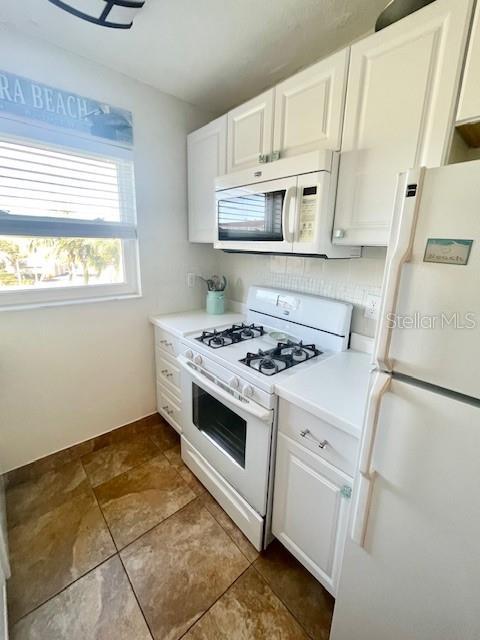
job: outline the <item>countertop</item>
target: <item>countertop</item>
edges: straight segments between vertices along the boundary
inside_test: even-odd
[[[275,385],[275,389],[278,396],[294,404],[333,425],[357,437],[361,435],[364,415],[367,399],[372,356],[366,353],[350,350],[335,355],[291,377],[286,382]]]
[[[151,323],[164,329],[174,335],[181,338],[193,332],[216,328],[235,323],[240,323],[245,319],[243,315],[239,313],[227,312],[220,315],[210,315],[204,309],[170,314],[154,316],[150,317]]]

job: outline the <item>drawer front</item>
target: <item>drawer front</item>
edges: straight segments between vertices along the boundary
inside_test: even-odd
[[[298,407],[282,399],[279,405],[279,431],[283,433],[346,473],[353,477],[355,470],[356,460],[359,443],[357,439]],[[318,445],[326,442],[323,448]]]
[[[156,348],[160,349],[164,351],[174,357],[180,354],[180,341],[171,334],[167,332],[159,327],[155,327],[155,342]]]
[[[161,383],[157,382],[157,410],[165,419],[178,433],[182,434],[182,417],[180,405],[178,401]]]
[[[172,393],[180,399],[180,369],[175,359],[165,354],[162,350],[157,348],[156,351],[156,368],[157,380],[163,385]]]

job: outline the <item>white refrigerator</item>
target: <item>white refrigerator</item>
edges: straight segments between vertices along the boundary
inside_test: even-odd
[[[480,640],[480,161],[426,170],[412,171],[400,177],[386,271],[381,312],[375,345],[374,366],[360,452],[350,532],[346,545],[330,640]]]

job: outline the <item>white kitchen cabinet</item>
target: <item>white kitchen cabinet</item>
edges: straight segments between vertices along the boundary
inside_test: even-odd
[[[398,173],[417,166],[438,166],[444,162],[448,152],[463,60],[472,9],[472,0],[439,0],[353,45],[351,51],[334,229],[334,243],[353,245],[387,245]]]
[[[227,156],[227,167],[228,173],[248,168],[269,160],[272,150],[274,103],[275,89],[271,89],[238,107],[228,113]]]
[[[181,345],[178,339],[160,327],[155,326],[155,353],[156,375],[157,411],[177,432],[182,433],[181,395],[180,382],[180,369],[176,357],[180,353]]]
[[[188,233],[190,242],[213,243],[215,238],[215,214],[216,210],[215,187],[215,177],[226,174],[227,116],[224,115],[189,135],[188,140]]]
[[[342,561],[345,542],[352,485],[352,479],[346,474],[281,432],[278,434],[272,526],[273,533],[286,548],[321,582],[329,592],[335,595]]]
[[[273,153],[282,158],[296,155],[318,149],[340,150],[342,130],[349,56],[349,47],[319,62],[277,85],[275,92],[274,136]]]
[[[465,68],[457,117],[458,123],[480,120],[480,4],[477,4],[469,45]]]

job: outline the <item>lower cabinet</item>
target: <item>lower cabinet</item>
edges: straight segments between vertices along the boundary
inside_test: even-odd
[[[181,397],[180,386],[180,371],[176,357],[179,353],[180,345],[179,341],[169,333],[159,327],[155,327],[155,347],[156,379],[157,411],[178,433],[182,433]]]
[[[352,488],[352,478],[330,464],[281,432],[278,434],[272,526],[273,533],[296,558],[319,580],[331,594],[335,595],[343,556]]]

